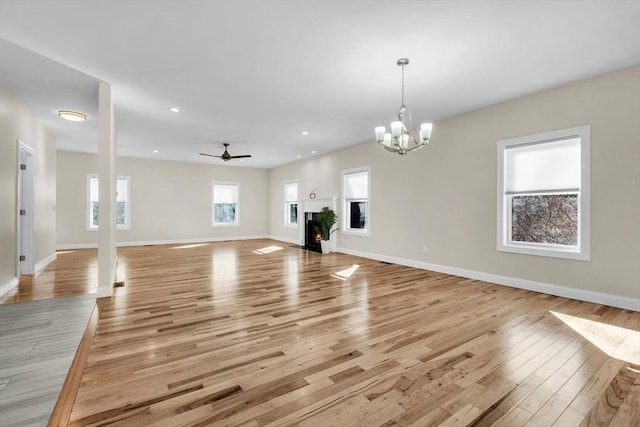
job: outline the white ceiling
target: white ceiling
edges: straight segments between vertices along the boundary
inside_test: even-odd
[[[0,79],[57,135],[59,150],[97,152],[96,131],[97,79],[111,83],[115,105],[119,155],[222,164],[221,160],[199,156],[198,152],[221,154],[223,141],[231,142],[230,154],[253,154],[253,159],[231,165],[269,168],[312,156],[373,139],[373,127],[393,121],[400,103],[400,71],[395,60],[406,56],[412,61],[406,69],[406,102],[416,122],[435,121],[522,95],[640,63],[640,0],[609,0],[503,1],[461,0],[457,1],[169,0],[144,1],[80,0],[0,0]],[[86,123],[63,123],[54,113],[61,108],[78,108],[90,116]],[[180,107],[181,113],[168,112],[170,106]],[[437,143],[437,127],[433,128],[433,143]]]

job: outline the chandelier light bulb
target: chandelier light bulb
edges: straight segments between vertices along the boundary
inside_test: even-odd
[[[403,128],[403,125],[401,121],[395,121],[391,123],[391,133],[394,138],[397,138],[401,136]]]
[[[427,140],[427,141],[430,139],[433,125],[430,123],[425,123],[421,124],[420,134],[420,138],[422,141]]]

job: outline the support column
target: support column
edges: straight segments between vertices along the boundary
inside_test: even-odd
[[[111,85],[100,81],[99,86],[98,126],[99,161],[99,220],[98,243],[98,281],[97,298],[111,297],[113,284],[115,279],[116,265],[116,216],[115,212],[116,194],[116,179],[115,172],[116,148],[113,106],[111,90]]]

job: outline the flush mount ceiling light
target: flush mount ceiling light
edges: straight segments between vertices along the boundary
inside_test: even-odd
[[[385,126],[379,126],[375,128],[376,141],[389,151],[402,155],[421,148],[429,143],[432,130],[432,123],[421,123],[419,134],[419,140],[416,140],[411,133],[412,127],[412,121],[410,112],[406,109],[404,98],[404,67],[409,64],[409,58],[401,58],[397,60],[397,65],[402,68],[402,91],[401,106],[398,115],[398,120],[391,123],[391,133],[387,133]]]
[[[169,110],[171,112],[176,113],[180,112],[180,109],[176,107],[170,107]]]
[[[79,112],[67,110],[59,110],[58,113],[59,117],[60,117],[67,120],[79,122],[81,121],[85,121],[88,117],[84,114]]]

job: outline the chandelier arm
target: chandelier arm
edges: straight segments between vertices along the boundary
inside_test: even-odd
[[[415,151],[425,147],[428,145],[429,145],[429,140],[424,141],[426,142],[420,142],[410,148],[406,148],[405,150],[408,154],[409,151]]]
[[[399,150],[393,147],[391,147],[384,145],[384,143],[377,141],[375,141],[388,151],[390,152],[397,153]]]
[[[428,145],[428,142],[420,143],[416,143],[413,147],[401,148],[398,146],[387,146],[380,142],[377,142],[385,149],[390,152],[399,154],[403,155],[407,153],[412,151],[416,151],[423,148],[427,145]]]
[[[405,149],[406,152],[415,151],[419,150],[419,149],[423,148],[427,145],[428,145],[425,141],[425,143],[419,143],[414,146],[410,148]]]

